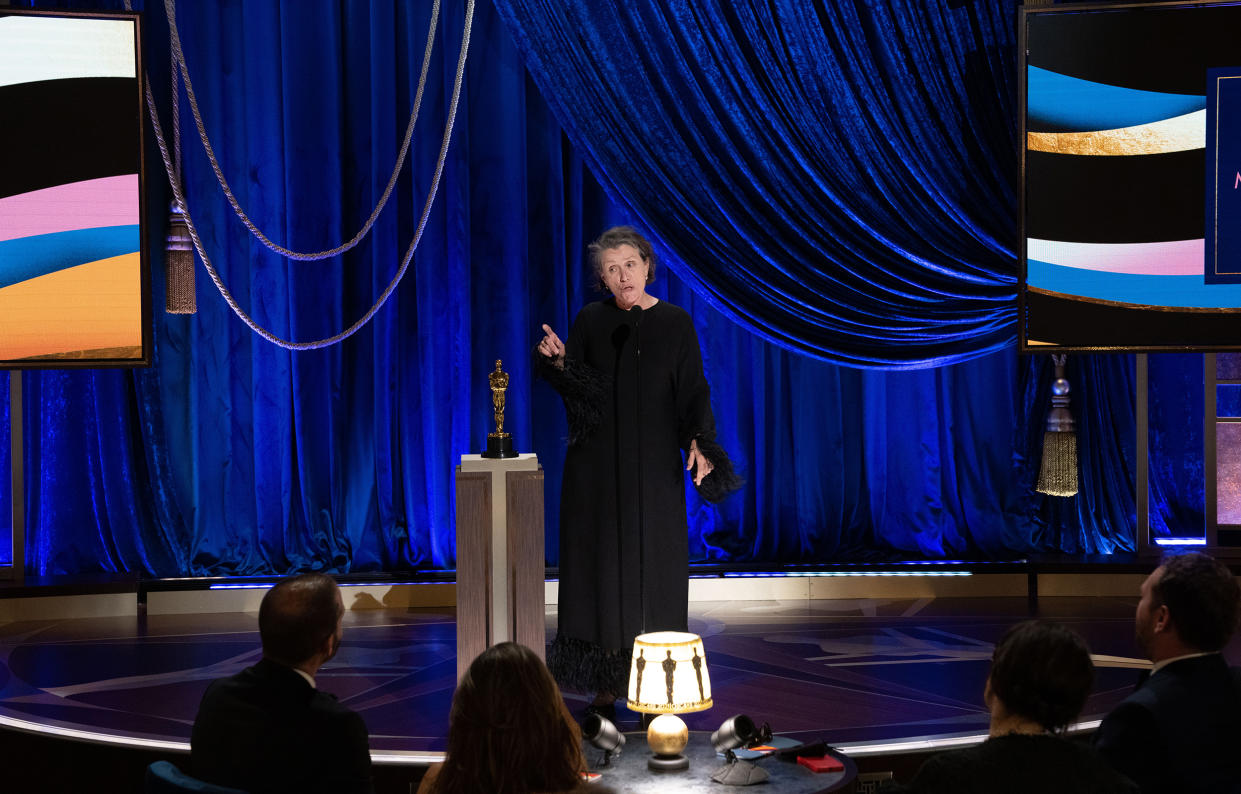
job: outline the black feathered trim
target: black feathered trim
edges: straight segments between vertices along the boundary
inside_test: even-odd
[[[712,471],[704,477],[701,484],[696,487],[701,498],[710,503],[719,503],[732,493],[740,489],[746,481],[736,473],[732,463],[722,446],[712,440],[697,437],[696,441],[699,452],[712,464]]]
[[[591,642],[558,634],[547,651],[547,665],[556,681],[564,688],[593,694],[608,693],[621,697],[627,692],[631,653],[625,650],[609,650]]]
[[[565,405],[570,434],[569,445],[573,446],[587,440],[602,425],[604,407],[608,404],[611,388],[611,378],[588,365],[566,357],[563,368],[555,366],[552,358],[541,355],[536,348],[533,355],[536,374],[546,380],[561,396]]]

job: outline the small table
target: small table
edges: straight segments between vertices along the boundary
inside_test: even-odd
[[[648,769],[647,762],[650,755],[645,732],[625,732],[626,742],[619,757],[614,757],[606,768],[598,766],[603,752],[587,744],[585,751],[591,770],[601,774],[600,783],[621,794],[677,794],[681,792],[713,792],[717,794],[770,791],[778,790],[782,794],[817,794],[841,790],[853,781],[857,773],[856,765],[850,757],[837,753],[833,755],[844,764],[844,772],[815,773],[797,763],[780,760],[773,755],[756,761],[757,765],[769,773],[769,781],[755,786],[725,786],[712,780],[710,775],[725,763],[711,745],[709,732],[693,731],[683,753],[689,761],[689,769],[678,772],[656,772]]]

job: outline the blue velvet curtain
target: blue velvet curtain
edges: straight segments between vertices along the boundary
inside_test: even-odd
[[[460,454],[479,450],[492,420],[486,374],[497,357],[511,374],[506,426],[546,467],[548,561],[555,565],[565,420],[555,392],[530,377],[529,352],[544,321],[563,331],[592,292],[584,258],[586,243],[608,224],[629,221],[653,232],[664,264],[652,292],[688,309],[697,324],[720,434],[750,484],[718,508],[689,497],[694,559],[786,563],[868,556],[950,557],[1133,548],[1133,358],[1080,356],[1069,363],[1083,451],[1082,495],[1064,501],[1033,494],[1050,381],[1049,361],[1017,358],[1011,343],[1014,287],[1013,4],[984,2],[912,12],[896,1],[856,8],[825,3],[813,19],[782,3],[711,12],[643,3],[620,31],[643,32],[623,48],[602,28],[631,11],[601,2],[598,20],[573,17],[581,52],[566,52],[562,71],[576,71],[583,55],[633,57],[599,72],[597,83],[616,89],[607,113],[573,121],[524,33],[510,34],[518,3],[478,4],[461,106],[436,204],[406,279],[370,325],[344,343],[315,352],[289,353],[254,336],[229,310],[199,267],[197,315],[163,315],[163,276],[155,266],[155,366],[143,371],[27,372],[28,569],[38,574],[131,570],[146,575],[255,574],[321,568],[341,572],[453,566],[453,468]],[[352,235],[373,208],[392,168],[414,95],[430,14],[430,2],[181,2],[177,18],[208,132],[241,204],[274,239],[302,251],[329,247]],[[464,21],[462,4],[446,2],[410,159],[391,202],[366,242],[341,257],[315,263],[288,263],[253,241],[220,193],[182,102],[186,187],[208,253],[242,306],[278,335],[304,341],[327,336],[361,316],[396,272],[432,182]],[[148,65],[165,124],[169,115],[167,31],[160,2],[143,11]],[[626,116],[620,90],[640,66],[657,66],[656,104]],[[154,149],[148,149],[152,252],[160,251],[167,194]],[[769,77],[747,85],[745,101],[716,101],[701,89],[731,86],[733,67]],[[735,42],[745,29],[756,34],[749,61],[737,64]],[[685,43],[652,36],[697,30],[692,64]],[[599,151],[588,138],[610,124],[613,132]],[[685,117],[651,118],[669,105],[685,109]],[[702,85],[678,82],[683,67]]]
[[[1201,536],[1204,528],[1206,507],[1204,487],[1206,480],[1204,448],[1204,401],[1203,356],[1196,354],[1166,354],[1149,357],[1148,378],[1155,386],[1148,394],[1151,498],[1149,505],[1151,530],[1156,537]]]
[[[595,0],[495,0],[553,112],[613,195],[632,209],[679,262],[678,273],[717,308],[749,330],[792,350],[838,363],[903,368],[957,362],[1008,346],[1015,336],[1015,1],[990,3],[810,2],[803,0],[729,0],[722,2]]]
[[[496,357],[508,362],[514,394],[529,392],[528,276],[525,266],[525,79],[496,23],[480,16],[473,31],[471,69],[433,211],[407,277],[372,323],[344,343],[313,352],[289,353],[256,337],[231,314],[209,284],[199,281],[199,314],[185,319],[164,318],[165,337],[177,353],[159,373],[178,505],[189,536],[187,567],[196,573],[245,573],[325,567],[337,571],[453,565],[453,465],[460,454],[478,449],[484,432],[485,374]],[[378,201],[393,165],[413,100],[431,15],[429,3],[181,3],[180,25],[211,135],[244,207],[271,236],[298,250],[328,249],[351,235]],[[407,167],[391,203],[364,244],[341,257],[321,262],[287,264],[241,230],[194,140],[186,146],[186,180],[192,207],[226,282],[259,323],[284,337],[302,341],[329,336],[362,315],[397,271],[433,180],[464,22],[462,6],[448,3],[435,32],[435,54]],[[531,406],[513,398],[508,420],[518,438],[530,439]],[[559,139],[553,129],[536,125],[532,135]]]

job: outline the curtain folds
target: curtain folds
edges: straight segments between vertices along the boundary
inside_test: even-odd
[[[167,191],[154,147],[147,152],[155,329],[154,366],[140,371],[26,372],[27,568],[32,575],[130,571],[152,576],[280,574],[311,569],[357,572],[455,566],[453,469],[462,454],[481,450],[492,420],[486,377],[498,357],[511,375],[505,428],[545,466],[548,563],[557,564],[560,485],[567,429],[557,394],[530,376],[529,356],[543,322],[563,332],[592,292],[585,247],[608,224],[631,222],[653,233],[662,262],[652,293],[687,309],[697,326],[720,437],[750,485],[720,506],[705,505],[687,488],[693,560],[773,564],[881,557],[1011,556],[1036,551],[1105,552],[1134,546],[1133,360],[1128,356],[1070,358],[1083,468],[1081,495],[1064,501],[1033,493],[1049,396],[1050,360],[1015,355],[1013,3],[644,3],[479,1],[459,113],[434,208],[405,280],[370,324],[340,346],[293,354],[259,339],[234,316],[199,267],[196,316],[164,315],[161,253]],[[377,203],[392,170],[417,88],[432,4],[399,0],[179,0],[178,22],[207,131],[240,202],[272,239],[302,251],[328,248],[353,235]],[[444,3],[418,127],[395,193],[367,240],[345,255],[320,262],[287,262],[253,240],[220,192],[181,96],[187,200],[209,255],[241,306],[277,334],[302,341],[331,335],[364,314],[399,268],[432,183],[464,24],[463,3]],[[146,63],[165,126],[171,121],[163,2],[143,10]]]
[[[908,368],[958,362],[1003,348],[1015,339],[1016,170],[1014,48],[1016,2],[928,4],[746,0],[700,3],[677,0],[496,0],[532,75],[560,122],[615,199],[627,205],[663,244],[680,275],[719,310],[751,331],[781,346],[829,361],[867,367]]]

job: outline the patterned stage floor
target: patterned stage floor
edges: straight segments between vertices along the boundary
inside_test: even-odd
[[[713,710],[685,716],[692,730],[712,730],[733,713],[745,713],[781,732],[845,745],[984,731],[988,722],[980,697],[993,643],[1010,623],[1027,618],[1025,599],[824,600],[692,603],[690,628],[704,636],[715,697]],[[216,614],[14,622],[0,626],[0,721],[16,720],[152,742],[187,742],[199,698],[207,682],[253,663],[260,656],[254,614]],[[318,676],[319,685],[362,714],[371,730],[373,751],[442,751],[456,666],[452,610],[350,610],[341,652]],[[1132,625],[1135,598],[1043,598],[1042,617],[1066,622],[1082,634],[1098,657],[1096,688],[1082,719],[1099,718],[1130,690],[1138,672]],[[638,716],[621,709],[621,729],[636,729]],[[574,710],[584,707],[586,695],[567,693]],[[1241,659],[1241,648],[1235,641],[1228,653],[1234,664]],[[556,615],[548,613],[549,639]]]

